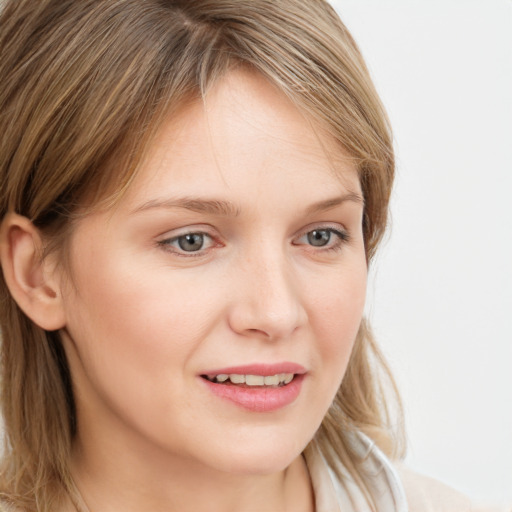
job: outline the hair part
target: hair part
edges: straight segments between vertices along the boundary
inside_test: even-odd
[[[99,0],[7,0],[0,14],[0,180],[0,218],[13,211],[30,219],[46,238],[45,254],[59,249],[65,265],[66,243],[83,209],[111,205],[129,188],[152,140],[164,120],[189,101],[205,98],[208,90],[233,66],[246,66],[262,74],[288,96],[306,116],[327,132],[356,163],[365,202],[363,229],[367,259],[370,263],[386,227],[388,206],[394,172],[394,157],[389,123],[358,48],[331,6],[322,0],[114,0],[107,2]],[[74,493],[68,466],[76,424],[71,376],[57,332],[46,332],[27,319],[10,295],[4,279],[0,278],[0,326],[2,333],[2,404],[5,423],[5,446],[0,478],[0,491],[14,504],[27,511],[50,511],[64,492]],[[341,388],[315,439],[334,470],[337,457],[365,490],[360,458],[351,448],[345,435],[358,429],[368,434],[390,455],[399,454],[401,421],[393,422],[383,396],[393,395],[400,404],[392,376],[366,324],[363,320]]]

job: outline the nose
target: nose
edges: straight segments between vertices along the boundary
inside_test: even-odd
[[[274,254],[265,258],[261,253],[257,256],[251,256],[245,260],[233,277],[233,286],[237,289],[232,295],[233,299],[229,314],[229,323],[232,330],[241,335],[251,337],[258,337],[270,340],[276,340],[288,338],[298,329],[307,323],[307,313],[301,295],[301,288],[292,272],[291,264],[284,258]]]

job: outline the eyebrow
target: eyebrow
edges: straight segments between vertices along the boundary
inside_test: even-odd
[[[359,194],[350,192],[341,196],[332,198],[325,200],[320,201],[308,207],[307,212],[306,210],[307,215],[311,215],[317,213],[330,210],[346,202],[354,202],[364,207],[364,198]]]
[[[150,200],[130,212],[134,214],[154,209],[170,209],[179,208],[200,213],[231,217],[236,217],[240,215],[241,209],[233,203],[225,200],[200,198],[185,197],[183,198],[161,199]],[[330,210],[348,201],[364,205],[364,201],[361,195],[354,193],[348,193],[340,196],[320,201],[309,206],[306,211],[307,215]]]
[[[223,200],[211,199],[204,199],[185,197],[184,198],[162,199],[151,200],[134,209],[131,213],[138,213],[153,209],[170,209],[179,208],[200,213],[205,213],[215,215],[236,217],[240,215],[240,209],[231,202]]]

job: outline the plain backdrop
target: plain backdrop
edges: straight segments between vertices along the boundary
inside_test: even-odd
[[[390,117],[395,134],[399,171],[392,201],[392,224],[389,238],[378,255],[369,288],[369,313],[379,340],[390,361],[404,399],[409,443],[408,464],[417,470],[440,479],[480,501],[512,503],[512,85],[512,0],[333,0],[333,4],[359,44]]]

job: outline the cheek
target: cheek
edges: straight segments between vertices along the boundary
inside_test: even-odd
[[[344,270],[342,276],[328,281],[321,293],[311,293],[313,300],[309,313],[309,318],[311,326],[314,331],[318,353],[317,365],[325,376],[323,380],[326,388],[327,395],[333,397],[344,375],[359,328],[364,310],[366,291],[366,266],[361,264],[353,267],[349,270]]]
[[[218,317],[221,301],[212,280],[192,279],[187,275],[169,269],[128,258],[124,255],[117,257],[113,249],[107,259],[90,253],[86,265],[77,265],[75,270],[76,292],[70,294],[67,303],[68,324],[67,328],[78,356],[74,373],[81,373],[83,383],[91,382],[97,392],[107,395],[139,397],[138,402],[150,404],[158,388],[166,391],[177,386],[178,378],[187,367],[188,362],[199,348],[201,341]]]
[[[330,338],[333,343],[333,349],[346,350],[345,345],[352,342],[355,338],[361,321],[365,303],[366,288],[365,284],[359,283],[357,286],[341,287],[334,291],[332,299],[329,303],[324,305],[326,329],[330,332]]]
[[[309,294],[313,299],[313,304],[311,308],[313,318],[309,318],[318,328],[324,330],[326,338],[337,338],[341,339],[350,338],[350,334],[357,331],[364,309],[366,294],[367,273],[365,264],[359,263],[343,269],[338,273],[323,281],[324,285]]]
[[[189,283],[174,279],[167,282],[161,277],[152,279],[146,271],[144,279],[134,279],[133,274],[126,274],[118,269],[109,273],[102,272],[104,278],[99,274],[88,281],[73,308],[69,310],[70,319],[69,326],[74,335],[92,350],[99,352],[118,351],[119,360],[130,357],[139,362],[154,358],[156,363],[164,364],[163,356],[172,356],[172,359],[185,358],[194,347],[194,343],[202,338],[202,334],[216,315],[216,306],[219,302],[213,294],[204,289],[198,294]],[[199,309],[201,315],[196,314]]]
[[[158,272],[159,278],[152,277],[152,272],[144,272],[145,279],[136,279],[119,267],[104,270],[89,279],[72,311],[69,331],[74,347],[74,356],[70,362],[73,378],[80,397],[78,405],[85,422],[106,418],[104,423],[108,424],[112,417],[120,418],[123,424],[135,425],[149,437],[156,435],[164,438],[167,430],[175,430],[177,421],[194,422],[193,413],[188,402],[193,381],[192,362],[219,316],[218,308],[221,301],[208,289],[212,284],[205,282],[201,294],[189,279],[178,280],[165,277],[166,273]]]

